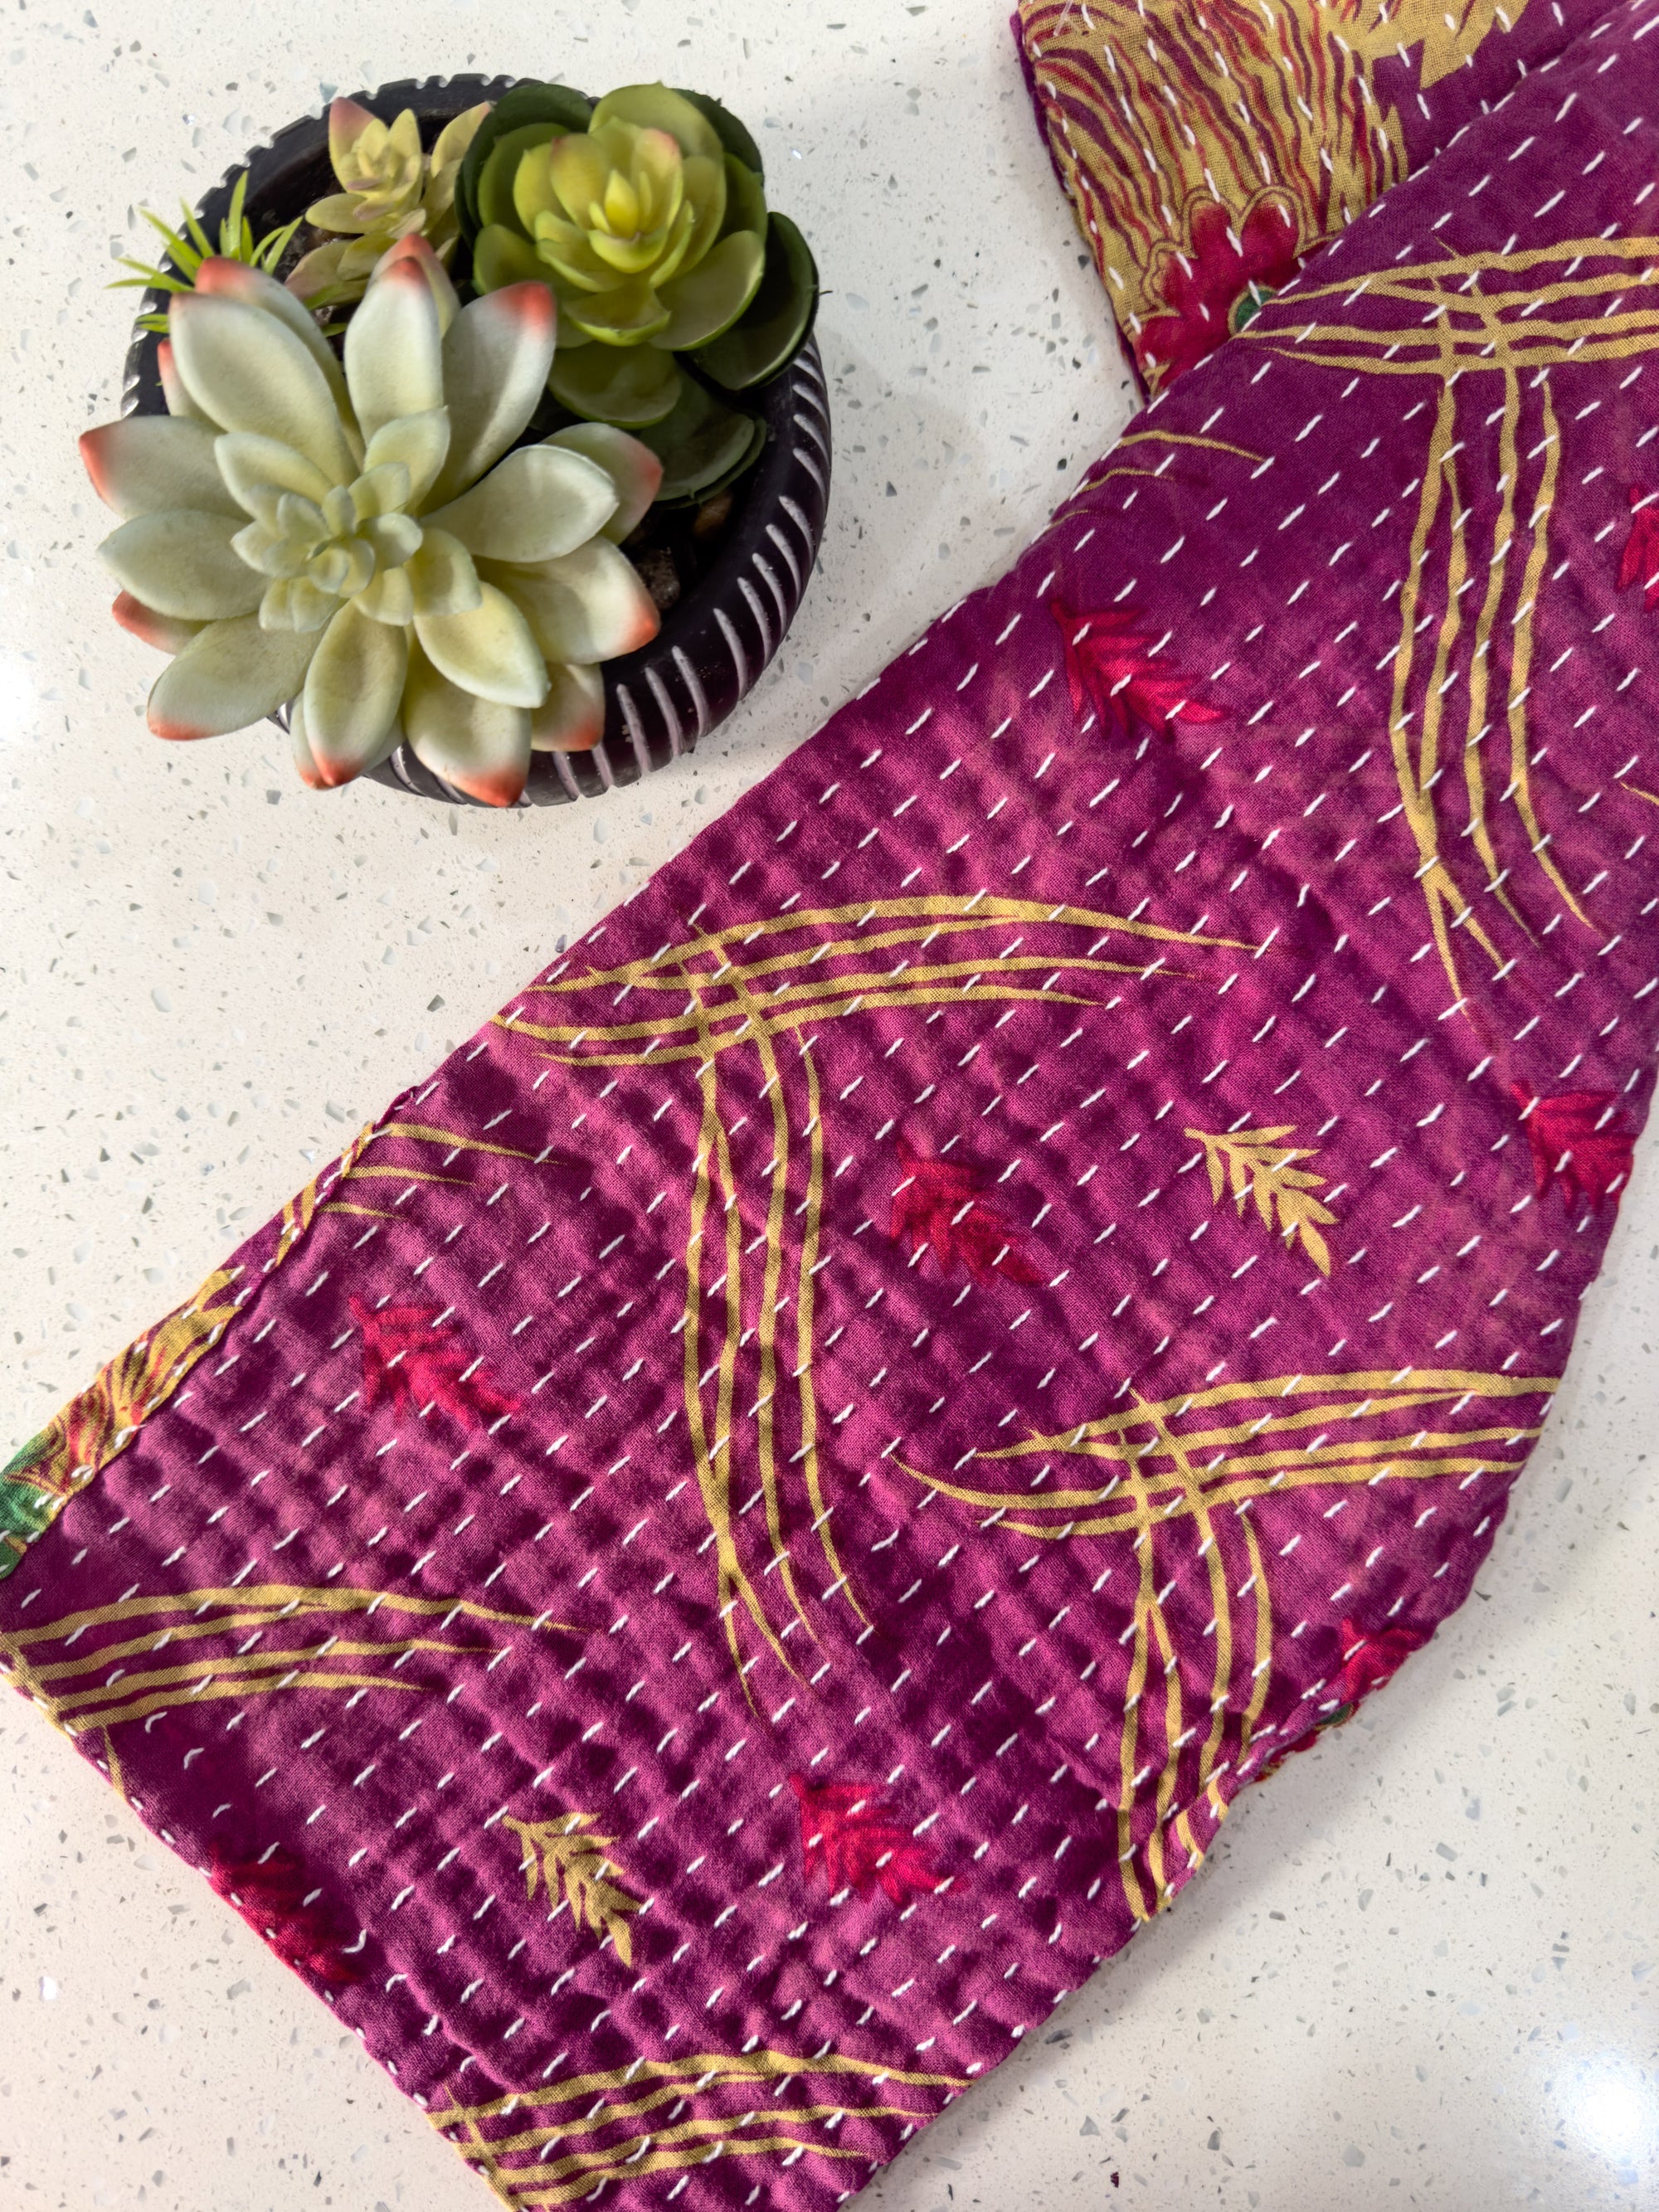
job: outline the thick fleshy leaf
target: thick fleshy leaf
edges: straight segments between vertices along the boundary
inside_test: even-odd
[[[117,595],[112,611],[118,623],[131,634],[159,650],[170,654],[179,653],[204,627],[202,623],[165,616],[142,603],[125,590]]]
[[[358,472],[328,380],[302,341],[273,317],[233,299],[185,294],[175,295],[168,314],[175,366],[191,398],[221,428],[272,436],[299,449],[333,482],[347,482]]]
[[[348,325],[344,343],[346,378],[359,424],[367,441],[390,421],[438,409],[445,401],[438,309],[431,289],[419,267],[407,259],[383,265]]]
[[[481,231],[474,245],[473,280],[480,293],[486,295],[528,281],[546,282],[550,273],[538,256],[534,246],[515,229],[497,222]]]
[[[763,181],[763,163],[758,146],[744,124],[710,94],[684,88],[677,88],[679,96],[696,108],[714,128],[727,155],[737,160]]]
[[[684,225],[677,226],[676,248],[665,258],[653,280],[659,285],[677,273],[687,273],[702,262],[726,226],[727,188],[724,157],[708,159],[700,155],[690,157],[684,162],[684,202],[681,216],[690,216],[690,233],[680,235]]]
[[[151,689],[147,712],[149,727],[156,735],[171,739],[192,739],[239,730],[262,720],[300,692],[317,641],[315,634],[262,629],[256,617],[246,617],[210,623],[178,653]]]
[[[396,418],[382,426],[369,441],[365,454],[366,471],[392,463],[401,464],[410,479],[407,505],[410,512],[417,512],[442,470],[452,444],[450,410],[441,407],[422,414]]]
[[[748,229],[765,240],[769,223],[763,182],[757,172],[728,152],[724,163],[726,193],[726,212],[721,228],[722,234]]]
[[[434,774],[484,804],[505,807],[514,804],[522,793],[530,761],[532,716],[526,708],[485,700],[450,683],[422,653],[413,654],[404,702],[404,722],[408,741],[420,760]]]
[[[610,263],[599,258],[586,229],[556,213],[544,211],[536,217],[533,230],[536,256],[544,266],[539,273],[568,299],[573,294],[602,292],[612,289],[618,281],[617,271]]]
[[[309,789],[319,791],[328,787],[311,751],[306,732],[303,707],[303,695],[292,701],[289,709],[289,731],[295,768],[302,783]]]
[[[613,120],[625,121],[643,128],[665,131],[675,138],[685,155],[707,156],[720,161],[723,150],[720,137],[707,117],[682,95],[659,82],[621,88],[605,95],[595,106],[589,129],[594,132]]]
[[[562,346],[554,361],[548,382],[555,398],[572,411],[589,420],[638,429],[666,418],[679,399],[683,380],[671,356],[652,346],[623,349],[592,343],[574,351]]]
[[[491,102],[482,101],[452,119],[440,133],[432,148],[429,158],[434,173],[460,164],[482,125],[491,112]]]
[[[483,605],[482,586],[471,556],[457,538],[444,531],[428,527],[421,548],[406,565],[417,616],[445,617],[470,612]]]
[[[646,278],[631,278],[600,292],[574,294],[564,301],[564,315],[579,328],[602,343],[619,346],[641,344],[665,331],[671,320],[671,310]]]
[[[615,510],[600,534],[619,545],[635,528],[656,497],[663,476],[663,462],[647,446],[609,422],[582,422],[556,432],[547,443],[576,451],[606,471],[618,501]]]
[[[604,734],[605,703],[603,678],[597,667],[557,665],[550,668],[550,690],[546,699],[531,718],[532,750],[571,753],[591,750]]]
[[[160,509],[192,507],[219,513],[236,512],[236,505],[222,478],[216,462],[214,433],[206,424],[161,416],[131,416],[83,433],[79,442],[83,464],[99,496],[125,518]]]
[[[347,388],[340,362],[299,295],[266,273],[227,257],[213,257],[203,262],[194,281],[196,291],[231,299],[273,316],[300,339],[321,371],[343,414],[348,410]]]
[[[372,140],[386,129],[368,108],[346,96],[337,96],[331,103],[329,119],[330,161],[337,178],[343,181],[357,173],[359,144],[368,135]]]
[[[126,522],[99,547],[99,554],[127,591],[158,613],[206,623],[252,612],[263,594],[265,580],[240,559],[232,545],[240,526],[238,517],[188,509],[152,511]]]
[[[592,540],[574,553],[530,570],[487,563],[483,571],[486,589],[497,585],[523,612],[538,647],[548,663],[596,664],[636,650],[655,636],[659,625],[659,611],[638,574],[624,555],[604,538]]]
[[[729,392],[746,391],[781,373],[796,356],[810,334],[817,306],[818,276],[814,259],[802,234],[790,218],[775,214],[768,225],[765,268],[756,295],[736,325],[699,351],[698,368]]]
[[[303,696],[305,728],[312,754],[325,781],[332,787],[349,781],[382,755],[386,736],[398,715],[408,665],[408,632],[374,619],[349,604],[331,621],[309,665]]]
[[[763,240],[753,232],[739,232],[728,234],[689,273],[677,276],[663,287],[660,296],[671,317],[652,342],[665,350],[686,350],[705,344],[729,328],[749,306],[759,287],[766,260]]]
[[[573,550],[604,528],[617,509],[617,493],[608,472],[579,452],[549,444],[519,448],[509,454],[460,499],[433,514],[432,524],[453,532],[474,556],[530,566]]]
[[[404,626],[412,622],[415,611],[413,587],[406,568],[399,566],[381,570],[358,595],[354,604],[363,614],[378,622]]]
[[[399,261],[409,260],[418,268],[430,288],[438,313],[441,336],[447,333],[459,311],[460,302],[453,283],[442,261],[424,236],[412,232],[397,241],[377,264],[374,282]]]
[[[476,696],[509,707],[534,708],[540,705],[549,688],[546,667],[525,615],[504,592],[488,582],[482,584],[482,604],[471,611],[453,615],[416,615],[415,631],[427,656],[441,673]]]
[[[216,440],[216,459],[219,476],[235,503],[269,528],[274,528],[272,494],[292,493],[319,506],[331,488],[330,481],[307,457],[281,441],[247,432],[226,433]]]
[[[554,190],[550,160],[553,142],[547,125],[531,125],[501,140],[480,179],[479,213],[485,224],[498,222],[533,235],[538,215],[562,212],[562,205]]]
[[[285,279],[285,288],[303,303],[340,282],[343,275],[342,262],[347,250],[345,243],[337,240],[320,245],[304,255]]]
[[[585,97],[567,86],[530,81],[517,85],[494,105],[476,133],[461,163],[456,185],[456,206],[465,234],[474,238],[483,225],[505,219],[499,212],[492,216],[483,211],[481,185],[483,176],[502,142],[536,125],[540,139],[586,129],[592,106]],[[507,175],[509,202],[512,163],[510,156],[496,173]],[[520,150],[534,139],[521,140]]]
[[[756,418],[718,399],[696,379],[684,378],[680,397],[672,415],[659,424],[647,427],[641,434],[664,462],[664,473],[657,496],[666,501],[705,493],[757,451]]]
[[[553,361],[557,318],[553,296],[544,283],[528,282],[490,293],[464,308],[442,343],[442,372],[450,411],[451,437],[447,458],[428,497],[432,503],[446,503],[469,488],[510,447],[525,429],[544,394]]]
[[[210,422],[211,418],[191,397],[178,370],[171,343],[163,337],[158,343],[156,358],[158,375],[168,415],[175,419]]]

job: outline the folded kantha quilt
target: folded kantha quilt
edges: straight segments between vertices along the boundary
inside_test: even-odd
[[[1133,426],[1005,579],[962,604],[639,895],[544,972],[64,1411],[0,1478],[0,1644],[13,1679],[314,1988],[507,2203],[816,2209],[840,2202],[1183,1887],[1241,1789],[1349,1711],[1462,1601],[1548,1409],[1648,1107],[1659,1002],[1650,661],[1659,604],[1658,9],[1625,4],[1386,198]]]

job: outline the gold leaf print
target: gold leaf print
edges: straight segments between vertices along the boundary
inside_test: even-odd
[[[538,1878],[544,1882],[548,1896],[568,1903],[577,1926],[585,1925],[597,1936],[610,1936],[624,1966],[632,1966],[630,1916],[641,1910],[641,1902],[612,1878],[621,1871],[606,1855],[617,1838],[592,1832],[594,1814],[578,1811],[550,1822],[526,1823],[507,1817],[502,1824],[520,1838],[528,1898],[536,1897]]]
[[[1426,89],[1470,58],[1500,23],[1508,31],[1523,11],[1527,1],[1475,0],[1364,0],[1354,21],[1342,26],[1340,35],[1370,61],[1391,58],[1421,43],[1420,83]]]
[[[1323,1275],[1330,1273],[1330,1254],[1320,1225],[1332,1224],[1337,1217],[1312,1194],[1327,1179],[1296,1166],[1297,1162],[1316,1157],[1314,1148],[1299,1148],[1280,1141],[1295,1134],[1294,1126],[1243,1130],[1220,1134],[1188,1127],[1184,1133],[1205,1147],[1213,1200],[1219,1205],[1224,1189],[1230,1190],[1242,1218],[1248,1198],[1254,1195],[1261,1222],[1270,1230],[1277,1229],[1289,1245],[1299,1237],[1304,1251]]]

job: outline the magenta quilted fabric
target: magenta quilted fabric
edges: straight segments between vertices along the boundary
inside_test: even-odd
[[[1656,1038],[1652,629],[1658,606],[1658,9],[1626,4],[1371,214],[1121,440],[1006,578],[959,605],[647,889],[545,972],[39,1437],[0,1480],[0,1641],[14,1679],[297,1968],[509,2203],[816,2209],[841,2201],[1184,1885],[1239,1790],[1382,1681],[1464,1597],[1546,1413],[1646,1114]]]

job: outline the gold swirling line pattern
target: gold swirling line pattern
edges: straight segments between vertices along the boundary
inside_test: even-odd
[[[613,1069],[691,1064],[700,1109],[684,1264],[683,1394],[693,1463],[714,1551],[718,1606],[733,1662],[749,1688],[743,1626],[792,1674],[799,1672],[785,1641],[798,1629],[817,1640],[792,1537],[805,1531],[815,1542],[824,1578],[822,1598],[841,1597],[860,1621],[866,1620],[839,1547],[821,1462],[821,1430],[813,1376],[814,1315],[827,1170],[822,1091],[814,1048],[823,1024],[887,1009],[998,1008],[1044,1003],[1110,1011],[1098,990],[1108,979],[1211,985],[1216,957],[1255,951],[1246,945],[1084,908],[979,895],[931,895],[876,901],[700,930],[647,957],[602,969],[566,967],[529,989],[499,1024],[566,1066]],[[772,1134],[763,1216],[751,1219],[735,1171],[721,1075],[740,1052],[757,1073]],[[763,1510],[764,1568],[749,1566],[738,1524],[752,1506]],[[1057,951],[1021,951],[1032,936],[1054,931],[1072,940]],[[555,1018],[597,998],[605,1003],[600,1019]],[[738,1503],[738,1458],[751,1466],[754,1496]],[[739,1407],[739,1372],[751,1376],[753,1404]],[[763,1244],[758,1285],[745,1262]],[[799,1223],[793,1255],[787,1248],[791,1218]],[[985,944],[1015,927],[1012,942]]]
[[[1433,943],[1460,1012],[1475,999],[1465,945],[1483,956],[1492,978],[1505,976],[1542,932],[1528,911],[1539,898],[1584,928],[1598,927],[1558,861],[1534,782],[1530,735],[1538,606],[1549,569],[1551,520],[1563,466],[1564,432],[1550,379],[1571,362],[1631,358],[1659,347],[1659,301],[1626,307],[1629,294],[1659,281],[1659,238],[1575,240],[1553,247],[1449,255],[1341,283],[1307,286],[1248,336],[1285,356],[1341,372],[1429,379],[1433,392],[1405,418],[1429,410],[1429,428],[1391,659],[1388,741]],[[1326,303],[1364,298],[1376,319],[1367,324],[1322,321]],[[1443,783],[1455,763],[1466,819],[1458,826]],[[1506,758],[1495,775],[1487,769],[1488,745],[1507,736]],[[1500,379],[1502,404],[1492,409],[1487,376]],[[1464,600],[1480,585],[1478,611],[1468,621]],[[1419,634],[1432,629],[1432,655],[1419,652]]]
[[[1132,1645],[1115,1765],[1115,1803],[1120,1876],[1131,1914],[1143,1920],[1168,1901],[1173,1887],[1165,1836],[1172,1832],[1194,1868],[1204,1853],[1191,1821],[1201,1802],[1218,1821],[1226,1808],[1218,1784],[1245,1760],[1268,1694],[1274,1632],[1270,1577],[1251,1512],[1257,1501],[1278,1492],[1455,1478],[1465,1488],[1482,1474],[1516,1473],[1540,1429],[1524,1405],[1553,1393],[1557,1379],[1444,1368],[1295,1375],[1222,1384],[1154,1403],[1142,1401],[1068,1430],[974,1452],[972,1460],[1016,1474],[1018,1462],[1037,1458],[1039,1468],[1024,1490],[949,1479],[901,1460],[896,1464],[931,1491],[980,1513],[979,1526],[1048,1540],[1128,1536],[1134,1561],[1134,1592],[1121,1641]],[[1182,1646],[1164,1601],[1195,1556],[1206,1566],[1212,1620]],[[1211,1638],[1214,1646],[1208,1705],[1189,1717],[1177,1650],[1198,1650]],[[1095,1461],[1103,1479],[1082,1486],[1048,1487],[1056,1462]],[[1151,1826],[1139,1817],[1153,1775]],[[1148,1718],[1146,1707],[1161,1689],[1162,1712]],[[1182,1787],[1183,1754],[1195,1746]]]
[[[966,2076],[911,2071],[830,2052],[811,2058],[764,2048],[738,2053],[700,2053],[676,2061],[637,2058],[627,2066],[470,2105],[451,2101],[428,2114],[433,2124],[510,2205],[529,2211],[591,2196],[605,2180],[685,2170],[718,2160],[767,2158],[791,2164],[808,2154],[836,2162],[870,2160],[870,2152],[839,2141],[842,2123],[863,2118],[919,2123],[933,2116],[941,2099],[967,2087]],[[799,2085],[807,2101],[784,2101]],[[698,2110],[720,2102],[727,2110]]]
[[[294,1691],[348,1691],[353,1703],[371,1689],[417,1697],[433,1694],[434,1686],[400,1671],[416,1655],[495,1658],[511,1645],[485,1638],[492,1628],[586,1635],[590,1630],[562,1621],[502,1611],[455,1596],[423,1597],[357,1587],[273,1583],[188,1589],[125,1599],[0,1632],[0,1655],[18,1686],[37,1703],[51,1722],[71,1737],[150,1719],[169,1711],[233,1701],[240,1712],[253,1699]],[[372,1636],[351,1630],[378,1614],[436,1620],[438,1633]],[[478,1639],[460,1641],[443,1633],[458,1618],[483,1633]]]

